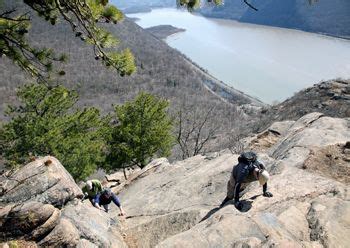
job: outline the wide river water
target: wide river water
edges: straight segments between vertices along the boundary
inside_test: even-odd
[[[144,28],[163,24],[167,24],[186,29],[185,32],[175,34],[166,39],[167,44],[180,51],[215,77],[229,85],[250,95],[258,98],[267,103],[284,100],[303,88],[310,86],[323,80],[338,78],[350,78],[350,41],[302,31],[242,23],[236,21],[207,18],[177,9],[157,9],[147,13],[140,13],[127,15],[139,19],[136,23]]]

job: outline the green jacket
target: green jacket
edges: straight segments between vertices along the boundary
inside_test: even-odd
[[[103,188],[101,182],[98,180],[90,180],[92,183],[92,188],[93,189],[89,190],[86,184],[82,189],[82,190],[84,194],[84,196],[86,192],[89,198],[94,198],[98,193],[102,192]]]

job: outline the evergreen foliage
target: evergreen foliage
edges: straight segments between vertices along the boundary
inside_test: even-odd
[[[177,0],[177,4],[181,6],[185,6],[186,7],[190,10],[194,9],[192,8],[196,8],[200,7],[200,5],[202,1],[200,0]],[[214,5],[218,5],[222,4],[223,1],[221,0],[208,0],[205,2],[216,4]]]
[[[8,163],[13,166],[27,162],[30,155],[52,155],[58,158],[75,179],[82,179],[94,172],[98,167],[99,164],[105,161],[106,141],[105,141],[109,131],[109,117],[102,118],[97,108],[88,108],[81,110],[73,110],[74,105],[78,99],[76,92],[68,90],[62,86],[48,87],[43,84],[31,84],[20,88],[17,95],[21,103],[18,107],[14,106],[10,106],[7,113],[11,119],[8,123],[4,124],[0,134],[0,152],[3,157],[7,159]]]
[[[104,65],[114,67],[121,76],[130,75],[136,70],[135,61],[133,56],[129,49],[121,51],[116,49],[119,43],[118,39],[99,25],[97,24],[101,22],[118,24],[124,17],[123,13],[115,6],[108,4],[109,0],[23,0],[23,2],[36,12],[42,18],[54,25],[60,20],[68,22],[76,36],[83,41],[92,45],[96,60],[101,60]],[[56,55],[52,49],[42,48],[34,48],[27,40],[27,34],[32,23],[29,13],[20,11],[15,8],[5,10],[0,13],[0,56],[7,56],[12,60],[20,67],[32,76],[37,77],[39,82],[45,82],[49,80],[53,69],[53,62],[58,61],[62,62],[67,59],[65,55]],[[177,0],[178,5],[187,7],[190,10],[199,6],[201,0]],[[222,0],[206,0],[215,4],[221,4]],[[57,75],[63,75],[64,72],[58,70]]]
[[[153,156],[168,156],[174,141],[172,134],[172,121],[166,112],[169,102],[142,92],[134,101],[114,108],[120,125],[110,128],[110,117],[101,117],[98,108],[75,109],[74,106],[78,99],[77,92],[69,90],[62,86],[50,86],[48,82],[55,61],[65,62],[68,58],[63,54],[57,56],[51,48],[41,48],[33,47],[27,40],[27,35],[32,23],[29,15],[16,9],[8,9],[0,13],[0,56],[6,56],[21,68],[41,83],[26,85],[18,90],[17,95],[20,102],[19,106],[9,106],[7,113],[10,121],[0,125],[0,156],[4,157],[9,165],[14,166],[27,162],[31,156],[50,155],[57,157],[76,180],[83,179],[92,173],[100,166],[108,169],[136,165],[143,168]],[[50,0],[46,1],[38,0],[22,0],[42,18],[54,25],[60,20],[68,22],[76,36],[83,41],[92,45],[96,60],[100,60],[107,66],[115,68],[121,76],[129,75],[136,70],[133,56],[129,48],[122,51],[116,49],[119,42],[112,34],[100,27],[99,22],[110,22],[117,23],[122,20],[123,14],[115,7],[108,4],[108,0]],[[186,3],[182,3],[190,9],[196,6]],[[57,75],[65,75],[65,71],[57,71]],[[109,156],[106,164],[106,155],[109,150]]]
[[[108,160],[111,168],[126,167],[136,165],[143,168],[154,155],[163,156],[168,156],[174,140],[172,133],[172,121],[166,111],[169,105],[168,101],[156,97],[150,94],[142,92],[138,95],[134,101],[128,102],[120,106],[116,106],[115,110],[119,123],[113,129],[112,134],[112,138],[110,142],[110,154]]]
[[[108,4],[108,0],[50,0],[46,1],[38,0],[23,0],[27,5],[37,12],[39,16],[54,25],[56,24],[58,20],[63,20],[69,23],[75,35],[83,41],[93,45],[93,49],[96,60],[101,60],[105,65],[114,67],[121,76],[132,74],[136,69],[134,62],[134,57],[128,49],[121,51],[117,50],[118,40],[106,30],[100,27],[99,22],[112,22],[116,24],[123,19],[123,13],[114,6]],[[23,69],[39,79],[39,81],[48,81],[52,70],[53,61],[63,61],[67,58],[63,55],[55,55],[52,49],[42,48],[34,48],[27,40],[27,34],[30,28],[32,22],[28,13],[21,13],[21,11],[14,9],[9,9],[0,13],[0,56],[7,56]]]

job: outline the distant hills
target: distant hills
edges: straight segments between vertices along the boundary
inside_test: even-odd
[[[209,17],[229,19],[237,20],[243,22],[273,26],[296,29],[346,38],[350,38],[350,0],[324,0],[314,1],[314,4],[310,5],[310,1],[306,0],[248,0],[259,11],[255,11],[250,8],[241,0],[225,0],[223,5],[215,7],[204,5],[198,12],[205,16]],[[151,8],[162,7],[175,7],[176,0],[143,0],[139,1],[133,0],[114,0],[112,2],[130,12],[137,12],[150,11]]]
[[[252,124],[253,129],[257,132],[264,130],[274,122],[289,120],[296,120],[309,113],[316,112],[320,112],[327,116],[342,118],[350,118],[350,79],[347,80],[343,79],[336,79],[319,83],[298,92],[293,96],[278,104],[270,107],[261,111],[261,116],[258,121]]]
[[[304,31],[320,33],[347,38],[350,38],[350,1],[346,0],[320,0],[311,5],[307,0],[257,0],[248,1],[259,10],[255,11],[244,4],[242,0],[225,0],[225,4],[222,6],[208,8],[204,8],[200,11],[204,16],[212,17],[239,20],[238,21],[265,25],[304,30]]]
[[[255,0],[251,3],[260,10],[258,12],[248,8],[239,19],[240,21],[245,22],[289,28],[305,30],[305,31],[321,33],[330,35],[350,38],[350,1],[346,0],[322,0],[310,5],[308,0],[285,0],[281,1],[275,0],[267,0],[261,1]]]

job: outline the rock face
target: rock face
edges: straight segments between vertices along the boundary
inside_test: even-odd
[[[140,168],[138,167],[136,168],[127,168],[125,172],[125,176],[123,171],[119,171],[112,174],[108,175],[105,176],[105,186],[111,188],[115,187],[125,182],[126,181],[125,177],[126,175],[127,179],[131,176],[140,171]]]
[[[276,105],[269,109],[265,109],[259,121],[261,123],[266,123],[270,125],[274,122],[290,120],[297,120],[309,113],[320,112],[327,116],[341,118],[350,118],[350,80],[345,80],[339,79],[337,80],[333,80],[325,81],[300,91],[290,98],[281,103]],[[263,127],[267,129],[267,126]]]
[[[35,242],[38,246],[49,247],[234,247],[304,247],[308,248],[327,247],[348,247],[350,227],[349,162],[350,118],[342,119],[327,117],[320,113],[311,113],[294,122],[284,122],[276,123],[265,131],[246,140],[247,149],[252,148],[259,151],[259,160],[265,164],[271,175],[267,188],[275,195],[271,198],[262,197],[262,187],[255,181],[242,194],[243,209],[239,212],[230,202],[220,209],[219,205],[226,195],[226,187],[232,168],[237,162],[238,155],[225,151],[213,154],[197,156],[171,164],[164,158],[155,160],[143,169],[135,172],[113,189],[117,193],[128,216],[126,218],[118,217],[116,207],[112,207],[108,214],[92,207],[89,202],[83,203],[74,197],[79,196],[80,190],[56,159],[49,157],[43,158],[29,164],[16,173],[11,178],[16,178],[16,183],[2,180],[3,191],[0,214],[0,240],[16,239],[20,242]],[[61,179],[51,187],[47,187],[59,174]],[[24,185],[33,195],[28,197],[24,193]],[[51,166],[44,165],[46,160],[52,160]],[[45,192],[38,189],[40,185],[44,185]],[[39,176],[39,171],[43,171],[45,177]],[[51,192],[54,197],[49,197],[46,191]],[[32,177],[37,180],[38,186],[32,181]],[[18,191],[10,190],[17,186]]]
[[[1,175],[0,225],[0,242],[14,239],[7,246],[16,245],[20,247],[33,247],[33,240],[40,246],[45,247],[125,247],[124,241],[118,230],[118,222],[114,217],[114,221],[108,214],[96,209],[87,201],[83,203],[76,198],[82,196],[82,192],[68,172],[64,168],[56,158],[48,157],[40,158],[26,165],[12,175]]]
[[[60,163],[57,159],[48,156],[31,162],[9,177],[5,177],[1,182],[1,190],[2,194],[0,204],[17,203],[22,203],[31,200],[54,205],[55,206],[60,207],[69,201],[82,194],[81,190],[75,183],[71,176]]]
[[[349,240],[340,237],[350,232],[349,217],[349,185],[345,181],[303,168],[303,164],[309,160],[313,149],[320,149],[340,143],[343,148],[350,137],[350,119],[340,119],[327,117],[319,113],[312,113],[294,122],[276,124],[264,132],[275,133],[277,138],[267,148],[262,141],[264,153],[260,153],[259,157],[273,175],[269,184],[269,190],[275,195],[271,199],[261,196],[262,190],[258,183],[252,183],[243,198],[244,206],[242,213],[229,204],[220,209],[219,205],[226,193],[226,184],[233,165],[237,163],[237,156],[228,152],[224,152],[215,157],[198,156],[167,166],[159,165],[157,170],[143,177],[135,179],[131,184],[121,190],[120,197],[128,214],[126,222],[122,224],[122,229],[127,235],[126,241],[129,247],[276,247],[347,247]],[[267,136],[259,134],[255,138],[254,148],[259,148],[258,143]]]
[[[1,224],[0,231],[2,234],[3,238],[20,237],[24,237],[36,240],[40,238],[52,230],[55,226],[60,216],[60,211],[51,205],[37,202],[30,201],[19,205],[8,206],[3,209],[0,213],[0,218]]]
[[[323,246],[328,247],[346,247],[350,242],[349,230],[350,226],[350,201],[342,201],[338,199],[327,199],[326,197],[322,197],[313,202],[307,216],[311,231],[310,234],[310,240],[318,240]],[[333,211],[328,211],[331,209]]]

